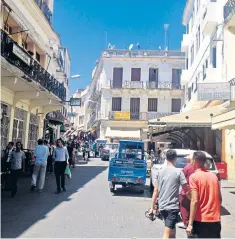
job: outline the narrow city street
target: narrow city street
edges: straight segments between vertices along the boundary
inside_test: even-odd
[[[140,194],[134,190],[130,191],[120,189],[114,196],[109,191],[107,178],[108,166],[108,162],[104,162],[99,159],[93,159],[87,164],[79,164],[72,171],[72,179],[67,180],[67,191],[58,195],[54,195],[55,187],[55,182],[54,175],[49,175],[46,181],[45,189],[42,194],[29,192],[30,184],[30,178],[21,178],[19,185],[19,192],[15,198],[9,197],[9,192],[2,192],[2,238],[14,238],[18,237],[25,238],[41,238],[45,237],[54,238],[69,237],[86,238],[161,238],[163,227],[163,223],[159,220],[152,222],[144,216],[144,212],[150,207],[151,197],[147,185],[144,194]],[[235,183],[223,182],[223,194],[224,198],[222,214],[222,236],[227,238],[234,237],[235,231],[234,221],[235,217],[235,209],[231,207],[235,196]],[[179,238],[185,237],[185,233],[183,229],[178,229],[177,236]]]

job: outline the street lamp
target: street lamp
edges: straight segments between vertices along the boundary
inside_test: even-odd
[[[77,75],[73,75],[69,78],[75,79],[76,78],[80,78],[82,76],[78,74]]]

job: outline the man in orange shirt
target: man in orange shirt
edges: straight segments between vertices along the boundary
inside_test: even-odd
[[[221,207],[222,199],[219,182],[215,174],[206,170],[204,166],[206,161],[206,157],[205,153],[198,151],[193,154],[193,164],[196,172],[192,174],[189,179],[189,184],[191,192],[190,214],[189,223],[186,231],[189,236],[193,235],[191,234],[197,235],[198,238],[221,238],[221,226],[220,211]]]

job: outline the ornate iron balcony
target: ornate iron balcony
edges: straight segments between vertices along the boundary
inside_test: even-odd
[[[66,88],[64,87],[64,83],[61,83],[58,81],[43,68],[40,64],[35,61],[29,53],[22,48],[14,41],[1,29],[1,55],[10,63],[25,73],[25,74],[29,79],[34,81],[38,83],[46,89],[51,92],[58,97],[63,101],[66,99]]]
[[[35,0],[36,3],[43,13],[49,24],[52,25],[52,13],[47,4],[41,0]]]
[[[64,122],[64,118],[63,114],[59,111],[53,111],[55,112],[51,112],[46,115],[46,119],[50,121],[54,124],[59,125],[57,124],[62,124]]]
[[[235,0],[228,0],[224,7],[224,20],[225,24],[228,22],[235,13]]]
[[[149,82],[151,81],[146,82],[140,81],[130,81],[120,82],[114,83],[111,79],[109,83],[107,86],[109,89],[109,87],[113,89],[180,89],[178,90],[182,89],[180,82],[176,81],[155,82]]]

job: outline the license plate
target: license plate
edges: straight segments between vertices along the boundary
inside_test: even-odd
[[[120,178],[120,181],[125,182],[133,182],[133,180],[129,178]]]

